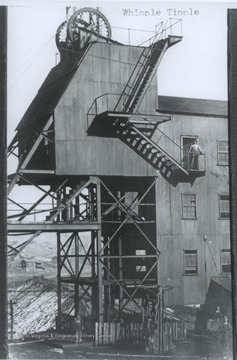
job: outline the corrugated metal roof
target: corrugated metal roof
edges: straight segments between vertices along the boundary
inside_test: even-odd
[[[227,101],[213,100],[201,99],[197,99],[177,97],[163,96],[158,96],[158,111],[166,113],[189,114],[204,116],[211,116],[226,117],[228,113],[228,105]]]
[[[41,120],[49,118],[53,112],[62,95],[66,89],[78,67],[80,60],[84,53],[77,53],[77,54],[69,56],[60,61],[60,63],[53,68],[52,68],[39,90],[36,96],[25,113],[23,117],[18,125],[16,130],[20,130],[28,126],[31,126],[36,123],[41,121]]]

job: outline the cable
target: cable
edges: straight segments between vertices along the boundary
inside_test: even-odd
[[[142,32],[157,33],[154,31],[150,30],[146,30],[138,29],[130,28],[116,27],[115,26],[110,28],[114,29],[129,30]]]
[[[216,263],[211,250],[209,244],[208,240],[207,242],[206,240],[208,247],[213,263],[214,263],[214,266],[216,270],[218,275],[219,275],[219,271],[217,267]]]
[[[21,74],[14,82],[9,88],[8,91],[10,91],[15,85],[18,81],[24,74],[32,64],[39,56],[45,49],[51,41],[52,40],[52,36],[50,39],[44,46],[36,55],[30,62],[25,69]]]
[[[31,65],[38,57],[44,50],[55,36],[55,35],[54,35],[50,37],[50,38],[43,47],[34,57],[27,66],[26,68],[21,74],[14,82],[10,87],[9,90],[10,91],[15,85],[22,76],[28,69]],[[154,31],[143,30],[135,29],[127,29],[127,30],[132,30],[137,31],[154,33]],[[83,53],[83,51],[77,51],[66,48],[65,50],[68,51],[72,52],[77,53],[77,54],[81,52]],[[134,65],[131,63],[122,62],[122,63],[130,65]],[[127,28],[123,28],[117,27],[118,29],[122,29],[126,30],[126,29]],[[60,31],[59,29],[58,31],[56,31],[56,36]],[[107,58],[100,57],[101,59],[105,59],[106,60]],[[29,60],[26,60],[24,64],[21,66],[25,66],[23,65]],[[120,61],[112,60],[111,61],[119,62]],[[92,57],[97,57],[95,56],[94,56]],[[116,28],[115,26],[114,28]],[[17,69],[16,71],[18,71]]]

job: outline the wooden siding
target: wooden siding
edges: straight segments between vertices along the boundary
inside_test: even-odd
[[[217,166],[217,140],[228,140],[228,122],[226,118],[219,118],[178,115],[173,115],[170,122],[162,124],[159,128],[181,147],[181,136],[198,136],[200,145],[206,156],[206,176],[195,180],[194,184],[180,183],[175,188],[171,186],[160,176],[157,182],[157,226],[158,232],[157,245],[161,253],[159,264],[159,278],[162,285],[168,285],[173,288],[166,292],[166,300],[169,305],[202,303],[211,277],[216,277],[221,273],[220,262],[220,249],[230,249],[230,235],[229,220],[219,220],[219,203],[218,194],[228,194],[229,190],[228,173],[228,166]],[[196,194],[197,219],[192,220],[182,219],[182,211],[181,194]],[[184,269],[183,256],[184,250],[198,250],[198,275],[184,275]],[[171,155],[181,162],[181,150],[163,135],[158,143]],[[208,244],[204,239],[204,234],[207,238]],[[205,272],[205,262],[207,267]]]
[[[87,113],[95,98],[106,93],[111,93],[120,94],[128,79],[133,68],[141,53],[143,48],[127,46],[95,43],[97,44],[93,44],[77,71],[55,110],[55,138],[56,160],[56,171],[57,175],[88,175],[121,176],[155,176],[156,172],[151,166],[132,150],[118,139],[101,138],[92,136],[87,136]],[[143,113],[154,114],[157,104],[157,88],[156,79],[154,78],[140,107],[139,111]]]

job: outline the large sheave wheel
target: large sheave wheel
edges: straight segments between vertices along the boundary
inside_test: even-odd
[[[111,38],[111,28],[109,23],[106,17],[98,10],[91,8],[87,7],[79,10],[74,13],[69,20],[68,25],[68,32],[70,39],[73,43],[80,41],[80,30],[82,29],[91,33],[97,34],[103,37]]]

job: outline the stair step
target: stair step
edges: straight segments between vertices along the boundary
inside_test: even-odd
[[[52,217],[57,211],[57,209],[53,210],[51,210],[49,214],[49,215],[46,216],[46,221],[50,220]]]

